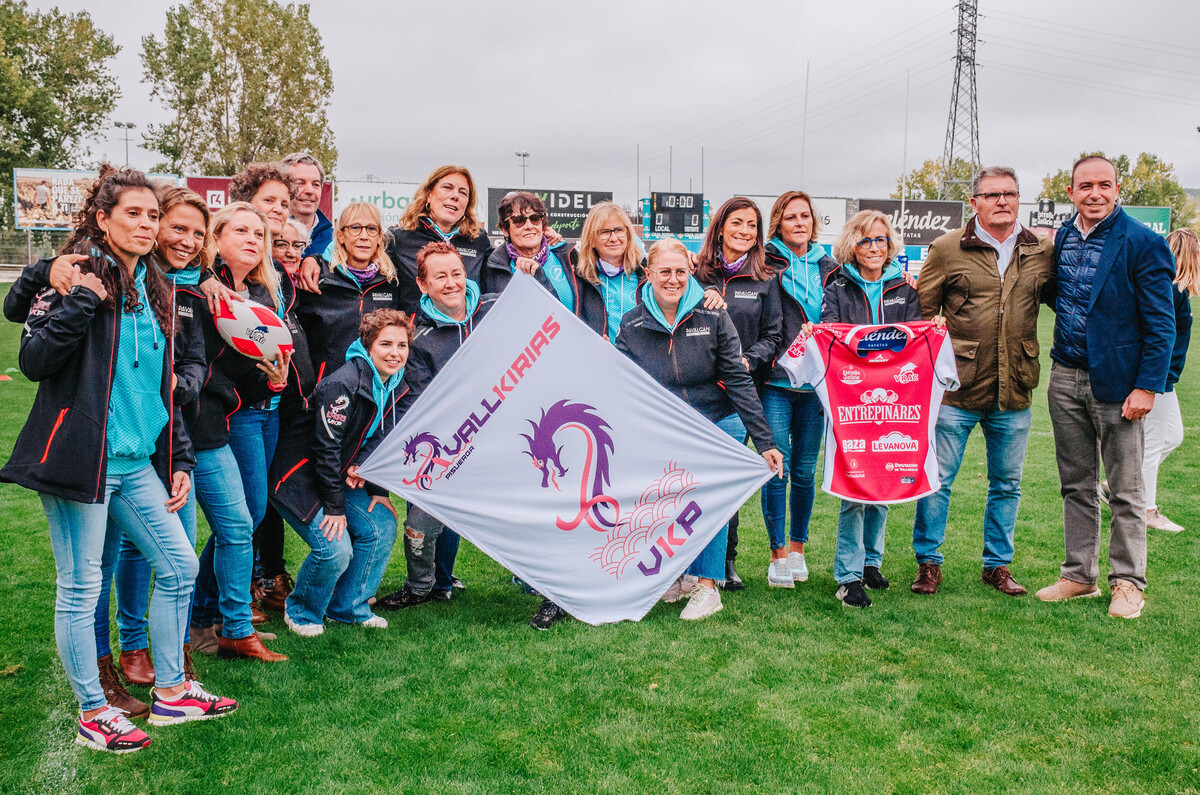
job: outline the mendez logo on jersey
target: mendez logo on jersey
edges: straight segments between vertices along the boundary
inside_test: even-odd
[[[937,415],[943,392],[959,388],[952,345],[946,332],[926,322],[880,326],[820,324],[802,346],[793,345],[780,362],[794,384],[813,383],[826,411],[826,450],[823,489],[830,494],[853,501],[883,504],[910,501],[930,494],[940,487],[933,439]]]

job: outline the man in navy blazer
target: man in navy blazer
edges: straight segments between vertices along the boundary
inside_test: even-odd
[[[1140,615],[1146,583],[1146,517],[1141,470],[1143,455],[1143,419],[1153,406],[1155,395],[1164,392],[1175,332],[1172,292],[1173,262],[1166,241],[1124,212],[1118,204],[1120,187],[1115,166],[1104,157],[1088,156],[1074,163],[1069,193],[1078,213],[1057,232],[1055,246],[1057,277],[1056,318],[1048,394],[1064,508],[1065,559],[1058,582],[1036,593],[1043,602],[1100,595],[1098,580],[1101,516],[1099,493],[1101,459],[1108,479],[1111,511],[1108,582],[1111,590],[1109,616],[1132,619]]]

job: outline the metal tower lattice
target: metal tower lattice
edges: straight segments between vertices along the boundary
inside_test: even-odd
[[[976,40],[978,16],[978,0],[960,0],[958,4],[958,20],[956,64],[942,165],[941,183],[939,187],[939,198],[947,199],[954,186],[968,183],[969,179],[957,178],[951,171],[956,158],[968,161],[971,165],[972,176],[980,169],[980,152],[976,88]]]

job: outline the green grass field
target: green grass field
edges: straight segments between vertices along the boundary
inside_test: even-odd
[[[1051,605],[1003,596],[980,583],[981,520],[986,484],[981,437],[974,435],[954,492],[943,591],[933,598],[912,595],[911,504],[891,511],[883,570],[894,582],[869,611],[846,610],[833,596],[832,557],[837,501],[819,494],[809,548],[810,580],[789,591],[766,587],[767,542],[756,500],[743,509],[740,570],[750,587],[725,598],[725,611],[696,625],[677,620],[682,604],[657,606],[643,621],[594,628],[571,620],[541,634],[527,627],[539,600],[518,592],[500,567],[464,542],[457,571],[469,587],[453,601],[390,615],[386,632],[334,626],[317,640],[292,636],[277,618],[267,628],[281,635],[271,646],[292,659],[276,666],[198,656],[197,670],[207,688],[241,700],[236,716],[151,731],[154,745],[133,756],[112,756],[74,745],[75,704],[57,657],[53,637],[54,567],[40,505],[34,493],[0,484],[0,792],[264,793],[275,792],[547,793],[604,792],[1200,792],[1200,665],[1200,604],[1194,567],[1200,552],[1198,417],[1200,413],[1200,365],[1193,361],[1179,388],[1188,438],[1161,473],[1159,503],[1187,532],[1150,534],[1147,604],[1140,620],[1109,620],[1106,598]],[[1031,591],[1056,580],[1062,553],[1061,503],[1044,391],[1049,359],[1035,402],[1013,572]],[[16,374],[0,386],[0,455],[8,455],[34,395],[34,386]],[[15,367],[19,326],[0,326],[0,369]],[[404,556],[397,551],[382,586],[388,592],[403,582]],[[307,548],[291,533],[286,554],[293,573]],[[1043,348],[1049,348],[1051,314],[1042,321]]]

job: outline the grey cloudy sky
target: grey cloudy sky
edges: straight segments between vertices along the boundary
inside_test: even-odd
[[[339,150],[338,178],[416,181],[445,161],[468,165],[482,187],[521,184],[517,150],[529,151],[529,186],[614,191],[619,201],[630,202],[649,188],[699,191],[704,147],[703,190],[716,203],[737,192],[770,194],[801,185],[803,137],[803,187],[818,196],[881,197],[893,189],[904,160],[906,73],[909,79],[908,168],[942,154],[952,84],[956,18],[953,0],[873,0],[765,2],[724,0],[571,2],[460,0],[449,3],[315,0],[311,16],[321,30],[336,84],[330,116]],[[1035,200],[1041,177],[1087,148],[1119,153],[1155,152],[1174,165],[1185,187],[1200,187],[1200,4],[1192,0],[1090,1],[980,0],[978,93],[982,160],[1017,167],[1026,200]],[[114,66],[124,90],[113,118],[143,125],[166,118],[141,85],[140,38],[162,32],[167,3],[56,2],[64,11],[86,8],[123,48]],[[122,161],[125,148],[115,131],[92,150]],[[157,156],[139,149],[130,158],[134,166],[149,167]],[[805,63],[811,64],[805,137]]]

